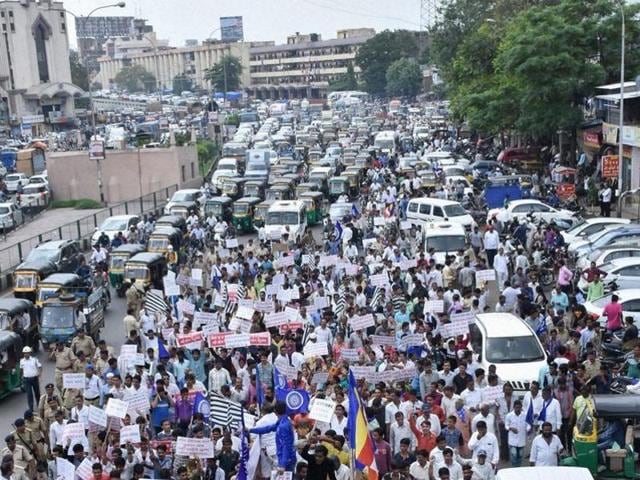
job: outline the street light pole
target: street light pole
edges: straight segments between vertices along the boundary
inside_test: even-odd
[[[622,0],[619,2],[621,17],[621,49],[620,72],[619,125],[618,142],[619,140],[618,151],[618,193],[622,192],[623,188],[623,159],[624,147],[623,143],[624,115],[624,90],[625,68],[625,24],[624,3]],[[618,214],[620,217],[622,207],[621,202],[618,202]]]

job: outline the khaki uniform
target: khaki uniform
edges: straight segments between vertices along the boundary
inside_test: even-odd
[[[35,459],[24,446],[17,444],[15,448],[12,452],[8,447],[3,448],[0,452],[0,456],[10,455],[13,457],[14,465],[17,470],[27,471],[30,463]]]
[[[50,426],[55,420],[55,412],[63,408],[61,395],[57,395],[55,403],[51,402],[51,406],[47,400],[47,396],[46,394],[41,397],[38,410],[40,417],[44,423],[45,431],[48,432]],[[48,436],[48,433],[44,434]]]
[[[27,429],[31,432],[36,443],[45,455],[46,456],[48,437],[48,432],[45,428],[45,422],[38,416],[34,414],[34,415],[30,421],[25,419],[25,425]]]
[[[89,358],[91,358],[95,352],[96,346],[92,338],[85,334],[84,338],[80,338],[79,336],[75,336],[71,344],[71,350],[77,355],[78,352],[81,351]]]
[[[134,314],[137,316],[141,308],[141,295],[138,289],[135,285],[131,285],[126,291],[127,309],[131,308],[134,310]]]
[[[10,433],[15,437],[16,441],[19,446],[23,446],[28,452],[35,456],[37,460],[45,460],[43,445],[36,440],[37,434],[33,432],[26,427],[22,433],[16,430]]]
[[[60,352],[56,348],[50,353],[49,358],[55,360],[55,385],[58,391],[62,391],[63,385],[63,373],[73,373],[73,368],[76,361],[77,360],[71,349],[65,346]]]

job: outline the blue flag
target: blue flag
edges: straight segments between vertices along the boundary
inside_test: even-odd
[[[193,400],[193,413],[200,413],[203,415],[205,423],[209,421],[210,411],[210,405],[209,401],[206,397],[202,392],[197,392]]]
[[[357,217],[359,214],[359,212],[355,204],[352,204],[351,210],[351,214],[353,217]]]
[[[260,377],[260,373],[259,366],[256,365],[256,393],[258,405],[261,407],[264,403],[264,392],[262,384]]]
[[[276,388],[276,401],[285,403],[287,410],[287,415],[302,413],[307,413],[309,410],[309,404],[310,400],[308,392],[303,389]]]
[[[278,368],[274,366],[274,387],[277,393],[278,388],[279,389],[284,389],[288,388],[288,382],[286,378],[286,376],[279,372]]]
[[[340,241],[343,233],[343,229],[339,221],[336,221],[334,232],[334,234],[336,238],[337,241]]]
[[[162,339],[158,339],[158,351],[159,359],[166,359],[170,358],[170,355],[168,351],[165,346],[164,341],[163,343]]]
[[[526,423],[530,425],[531,426],[533,426],[534,421],[533,404],[533,399],[529,402],[529,406],[526,415]]]
[[[244,427],[244,408],[242,408],[241,411],[240,433],[241,439],[241,449],[239,462],[238,467],[237,480],[248,480],[248,469],[247,465],[249,460],[249,447],[247,439],[247,433]]]

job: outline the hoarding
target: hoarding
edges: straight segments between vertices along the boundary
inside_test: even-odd
[[[221,39],[222,42],[235,42],[243,40],[243,16],[234,16],[232,17],[220,17],[220,21]]]

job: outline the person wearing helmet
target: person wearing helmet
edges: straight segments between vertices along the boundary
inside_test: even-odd
[[[26,392],[29,409],[33,411],[34,405],[34,401],[39,401],[40,395],[39,378],[42,372],[42,366],[40,362],[37,358],[31,356],[32,350],[30,347],[26,346],[22,349],[23,357],[20,361],[20,365],[21,375],[23,379],[23,386]]]
[[[174,250],[173,246],[169,244],[167,252],[165,254],[167,261],[167,263],[171,269],[172,268],[177,264],[178,257],[177,254]]]

